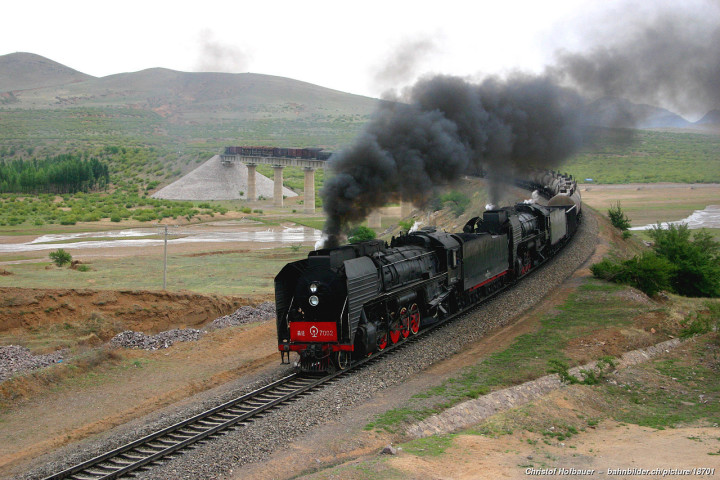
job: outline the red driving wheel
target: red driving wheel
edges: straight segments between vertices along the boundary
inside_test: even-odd
[[[385,332],[383,332],[377,341],[377,347],[379,351],[383,350],[387,347],[388,343],[388,334]]]
[[[394,312],[390,316],[391,321],[390,322],[390,330],[389,334],[391,343],[394,344],[398,343],[400,339],[402,328],[401,324],[398,321]]]
[[[413,304],[410,309],[409,314],[409,332],[414,335],[418,333],[420,328],[420,314],[419,309],[417,304]]]
[[[407,338],[409,336],[410,332],[409,320],[408,309],[405,307],[403,307],[400,312],[400,318],[402,329],[401,333],[403,338]]]

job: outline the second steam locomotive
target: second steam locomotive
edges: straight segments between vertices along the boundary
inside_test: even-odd
[[[530,203],[520,203],[514,206],[488,210],[480,217],[471,218],[460,233],[448,233],[428,227],[392,239],[390,245],[378,240],[310,252],[308,258],[287,264],[275,278],[278,342],[283,362],[289,363],[290,352],[298,352],[300,370],[314,372],[348,368],[354,360],[373,354],[416,334],[422,329],[470,307],[488,297],[508,284],[516,282],[558,251],[574,234],[581,218],[581,202],[576,183],[568,176],[543,172],[522,183],[550,198],[547,206]]]

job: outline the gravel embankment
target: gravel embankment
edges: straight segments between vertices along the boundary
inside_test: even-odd
[[[246,306],[241,307],[233,313],[213,320],[208,327],[208,329],[216,329],[256,322],[267,321],[275,318],[275,304],[271,302],[265,302],[260,304],[256,307]]]
[[[132,348],[150,350],[155,350],[167,348],[177,342],[196,341],[204,335],[207,331],[250,323],[267,321],[275,317],[275,305],[270,302],[265,302],[256,307],[244,306],[232,313],[213,320],[204,330],[192,329],[174,329],[151,335],[130,330],[119,333],[108,342],[110,346],[120,348]],[[60,350],[49,354],[41,355],[34,355],[27,348],[16,345],[0,346],[0,383],[15,375],[49,366],[67,359],[67,349]]]
[[[111,346],[123,348],[135,348],[149,350],[156,350],[170,347],[174,342],[196,341],[210,330],[225,328],[249,323],[266,321],[275,317],[275,305],[270,302],[264,302],[257,307],[243,306],[231,314],[215,319],[208,325],[206,330],[190,329],[174,329],[150,335],[129,330],[118,334],[109,341]]]
[[[273,452],[317,426],[340,418],[356,406],[373,397],[377,392],[405,381],[434,363],[454,355],[466,345],[480,339],[488,330],[505,325],[538,302],[567,278],[593,254],[597,241],[598,226],[595,217],[591,214],[586,217],[575,238],[555,259],[511,289],[449,325],[416,342],[389,358],[342,379],[312,394],[267,414],[250,425],[214,439],[173,459],[167,460],[161,467],[138,473],[136,479],[181,479],[218,478],[246,464],[263,461]],[[251,385],[242,379],[216,393],[214,397],[203,394],[191,405],[170,409],[147,419],[141,420],[105,435],[104,441],[84,442],[73,449],[68,447],[53,455],[54,461],[48,460],[42,471],[36,471],[21,478],[37,478],[93,456],[112,447],[117,446],[235,397],[289,371],[278,368],[263,378],[259,378]]]
[[[62,361],[68,350],[65,349],[42,355],[34,355],[25,347],[14,345],[0,346],[0,383],[14,375],[25,371],[32,370],[48,366]]]

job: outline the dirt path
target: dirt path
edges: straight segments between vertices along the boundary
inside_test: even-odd
[[[717,439],[718,429],[685,427],[668,430],[660,430],[608,421],[604,422],[568,441],[546,446],[539,435],[526,432],[495,438],[477,435],[461,435],[454,438],[451,445],[442,456],[436,457],[401,454],[388,460],[386,466],[402,473],[402,479],[451,479],[456,480],[489,479],[566,478],[576,479],[605,477],[618,479],[657,478],[714,478],[720,474],[716,457],[710,456],[720,445]],[[715,468],[715,475],[702,475],[642,474],[640,470],[655,470],[690,469],[695,467]],[[557,403],[558,408],[564,408],[562,399],[555,396],[547,400]],[[531,467],[532,462],[541,462],[543,466]],[[608,470],[629,472],[610,474]],[[538,440],[544,446],[536,447]]]

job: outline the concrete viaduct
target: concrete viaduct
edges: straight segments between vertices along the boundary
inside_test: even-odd
[[[309,213],[315,213],[315,169],[320,168],[325,168],[326,160],[273,157],[251,156],[245,156],[237,154],[221,154],[221,162],[228,164],[234,162],[241,162],[247,166],[248,174],[248,185],[247,198],[251,201],[257,200],[256,185],[256,168],[258,164],[272,165],[274,170],[274,184],[273,197],[275,206],[283,207],[283,168],[290,166],[302,167],[304,171],[304,212]]]
[[[283,207],[283,168],[290,166],[302,167],[304,171],[304,213],[315,213],[315,170],[319,168],[326,168],[326,160],[247,155],[223,153],[220,160],[226,164],[240,162],[246,165],[248,172],[248,185],[247,198],[251,201],[257,200],[256,185],[256,168],[258,164],[272,165],[274,169],[274,206]],[[381,216],[380,211],[376,210],[369,215],[367,220],[369,228],[381,228]],[[412,204],[408,202],[401,202],[401,216],[406,217],[410,215],[412,208]]]

